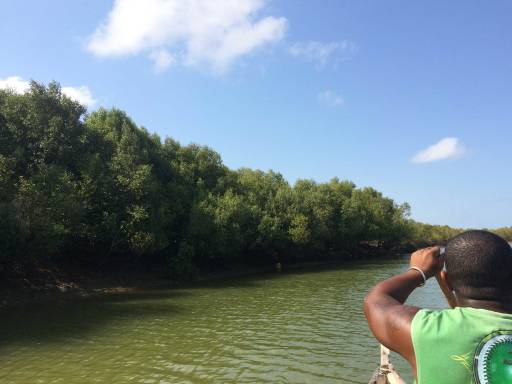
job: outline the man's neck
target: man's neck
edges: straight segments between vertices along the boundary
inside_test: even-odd
[[[457,297],[458,306],[463,307],[470,307],[480,309],[484,309],[492,311],[504,313],[508,313],[512,314],[512,300],[503,301],[499,300],[479,299],[475,299],[463,297]]]

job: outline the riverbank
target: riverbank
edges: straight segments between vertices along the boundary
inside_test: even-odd
[[[406,253],[406,248],[399,248],[384,254],[380,251],[371,252],[365,251],[353,256],[350,260],[330,259],[315,261],[290,261],[280,264],[280,271],[276,264],[258,265],[260,266],[238,265],[201,271],[194,277],[184,281],[172,281],[164,272],[165,268],[152,266],[152,268],[135,266],[121,270],[115,266],[110,266],[101,272],[94,268],[81,266],[35,265],[20,267],[0,268],[0,308],[20,306],[36,303],[55,302],[113,294],[179,287],[184,288],[207,283],[213,283],[228,279],[248,277],[261,274],[297,271],[316,271],[320,269],[337,268],[360,260],[380,258],[391,258],[401,253]]]
[[[164,286],[166,280],[154,272],[147,271],[138,273],[118,273],[108,276],[92,269],[86,268],[64,268],[53,265],[32,265],[2,271],[2,276],[0,290],[0,308],[29,305],[28,304],[71,300],[81,298],[133,291],[141,288],[148,289]]]

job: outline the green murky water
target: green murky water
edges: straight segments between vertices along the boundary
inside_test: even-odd
[[[233,280],[186,289],[156,291],[119,295],[58,305],[44,305],[0,312],[0,384],[96,383],[148,383],[367,383],[379,359],[378,345],[368,331],[362,311],[362,300],[369,288],[379,280],[405,269],[407,261],[403,258],[396,260],[362,262],[334,270],[303,273],[285,273]],[[411,298],[410,302],[431,307],[441,307],[445,305],[435,283],[431,283]],[[410,374],[404,362],[395,358],[395,364],[410,383]]]

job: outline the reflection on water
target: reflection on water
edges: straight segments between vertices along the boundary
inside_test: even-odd
[[[271,275],[227,281],[194,288],[119,295],[52,306],[38,306],[0,312],[0,382],[8,384],[49,383],[160,383],[366,383],[379,360],[378,345],[369,332],[362,311],[362,300],[368,289],[378,281],[406,268],[406,259],[374,261],[349,265],[337,270]],[[433,307],[444,306],[441,294],[433,281],[410,298],[412,303]],[[410,375],[405,364],[395,358],[395,363],[410,383]]]

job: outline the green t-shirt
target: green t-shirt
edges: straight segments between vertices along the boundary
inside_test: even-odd
[[[439,311],[421,310],[413,318],[411,330],[416,359],[418,384],[501,384],[512,383],[512,314],[505,314],[482,309],[468,308],[457,308]]]

